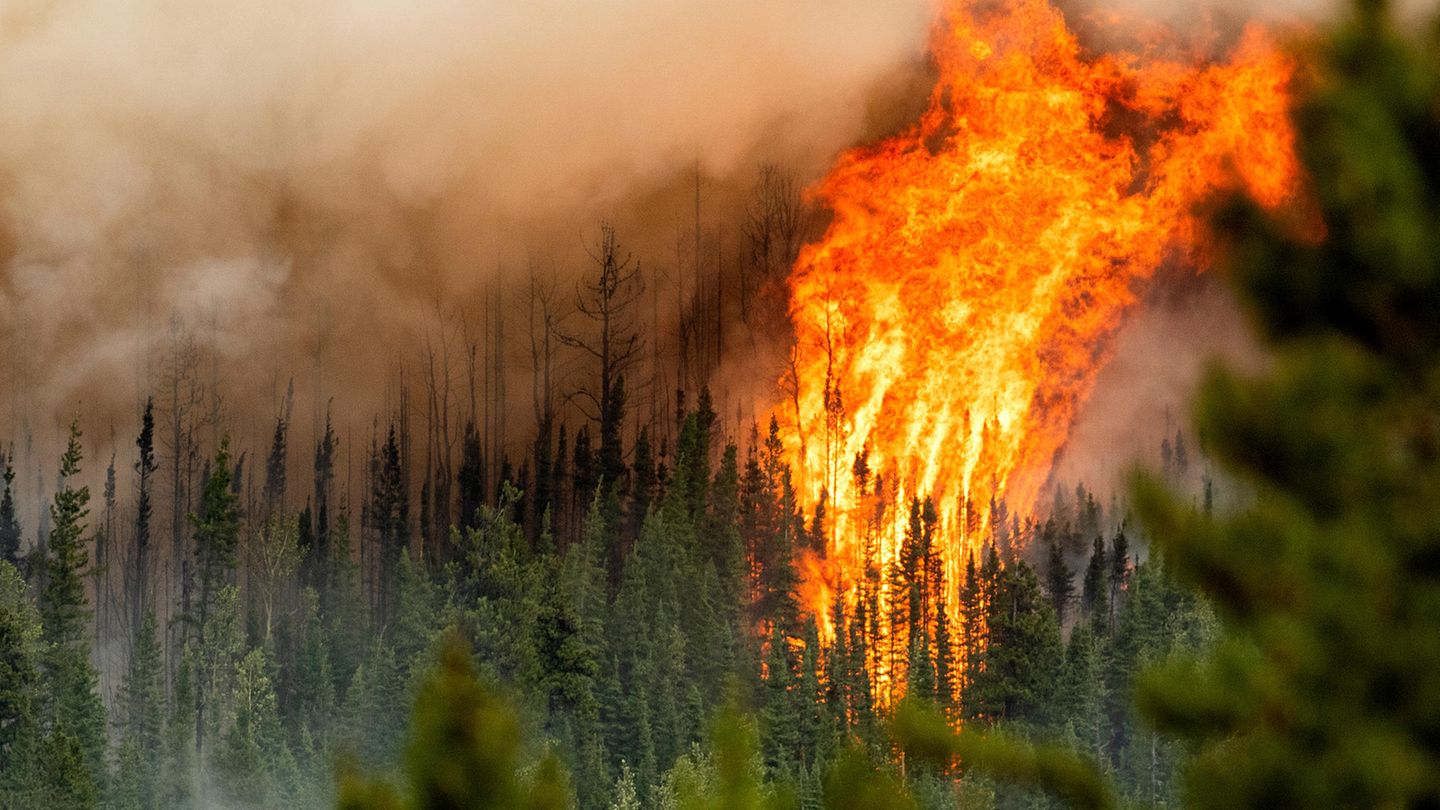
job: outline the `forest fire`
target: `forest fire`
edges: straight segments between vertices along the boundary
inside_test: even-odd
[[[779,411],[800,425],[790,448],[802,498],[810,508],[826,503],[827,555],[808,591],[812,611],[825,622],[836,589],[852,603],[869,565],[880,605],[894,598],[888,574],[900,563],[910,525],[933,524],[938,570],[953,589],[993,526],[1029,513],[1123,318],[1151,277],[1167,262],[1203,269],[1206,259],[1193,208],[1218,190],[1241,182],[1261,202],[1278,205],[1290,196],[1298,178],[1286,101],[1294,64],[1261,27],[1252,25],[1223,59],[1088,54],[1059,11],[1043,0],[955,1],[941,16],[930,45],[939,76],[923,118],[899,136],[845,153],[813,193],[835,216],[823,238],[803,251],[791,277],[791,312],[797,339],[792,365],[794,400]],[[933,498],[933,518],[913,505]]]

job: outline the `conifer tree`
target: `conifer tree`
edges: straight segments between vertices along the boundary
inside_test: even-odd
[[[42,731],[39,724],[38,708],[42,643],[42,630],[40,617],[28,597],[26,585],[18,569],[8,561],[0,561],[0,793],[20,790],[22,772],[33,764],[26,755],[34,752]]]
[[[1070,605],[1074,598],[1075,589],[1071,572],[1066,564],[1065,555],[1060,542],[1053,539],[1048,548],[1046,574],[1047,591],[1059,624],[1064,627]]]
[[[196,725],[196,750],[203,750],[207,740],[207,732],[216,719],[208,714],[216,686],[216,677],[227,675],[227,662],[223,658],[232,648],[233,625],[239,620],[233,614],[238,608],[233,604],[236,555],[239,539],[241,516],[237,495],[232,491],[232,476],[228,438],[222,438],[213,461],[202,483],[199,510],[190,519],[194,530],[196,567],[199,573],[199,592],[190,621],[193,627],[194,643],[202,656],[195,683]]]
[[[1104,618],[1109,601],[1108,586],[1109,570],[1105,546],[1102,538],[1097,535],[1094,540],[1090,557],[1084,575],[1081,596],[1082,609],[1085,616],[1093,622]]]
[[[161,768],[160,807],[178,809],[193,806],[197,792],[196,749],[197,712],[195,694],[195,657],[191,648],[185,647],[174,675],[169,715],[166,720],[164,736],[164,755]]]
[[[147,398],[142,415],[142,426],[136,440],[138,458],[135,464],[136,478],[136,497],[133,545],[133,564],[127,571],[127,596],[130,608],[131,627],[137,630],[142,626],[147,611],[154,611],[151,602],[151,558],[154,476],[158,469],[158,464],[155,456],[153,398]]]
[[[1440,557],[1435,504],[1440,471],[1434,383],[1440,348],[1440,258],[1433,224],[1440,209],[1439,41],[1433,34],[1435,21],[1399,20],[1385,2],[1355,2],[1344,22],[1314,47],[1294,118],[1299,152],[1321,230],[1301,228],[1242,199],[1230,201],[1216,222],[1240,296],[1262,328],[1272,358],[1261,375],[1216,372],[1203,388],[1196,415],[1207,453],[1255,490],[1249,508],[1206,516],[1151,481],[1138,487],[1136,508],[1163,551],[1166,566],[1216,600],[1227,637],[1201,661],[1177,664],[1148,681],[1140,696],[1150,715],[1201,746],[1189,770],[1187,800],[1196,807],[1425,806],[1440,798],[1440,718],[1428,696],[1440,689],[1440,648],[1433,641],[1440,616],[1434,560]]]
[[[22,534],[16,511],[14,488],[15,473],[12,455],[5,454],[3,460],[3,492],[0,492],[0,560],[19,568],[21,564],[20,548]]]
[[[119,781],[132,807],[143,808],[160,806],[160,765],[163,755],[165,711],[164,677],[160,643],[153,613],[147,612],[136,632],[129,663],[120,692],[120,707],[122,714],[122,728]]]
[[[438,667],[426,678],[417,697],[405,758],[408,789],[404,800],[392,786],[368,781],[353,772],[343,776],[338,806],[343,810],[397,810],[401,808],[469,808],[476,810],[561,810],[569,805],[567,778],[554,757],[546,757],[527,771],[522,771],[520,721],[516,712],[477,679],[462,643],[453,639],[445,644]]]
[[[485,478],[480,436],[472,418],[468,419],[465,425],[462,442],[461,461],[457,475],[459,498],[459,526],[462,531],[476,527],[476,514],[485,499]],[[542,510],[549,505],[548,498],[542,495],[536,501],[536,508]],[[543,449],[537,437],[537,458]],[[548,440],[542,451],[548,456]],[[541,465],[537,460],[537,471]]]
[[[949,614],[947,591],[942,582],[935,620],[935,701],[938,709],[947,717],[953,716],[957,691],[958,675],[955,658],[955,644],[951,629],[951,620]]]
[[[383,626],[391,620],[395,611],[396,589],[396,575],[401,557],[408,554],[409,536],[409,501],[396,426],[391,423],[384,444],[376,449],[371,460],[371,487],[368,518],[373,529],[379,554],[376,593],[376,623]]]
[[[90,661],[88,623],[91,617],[83,582],[89,559],[86,544],[89,488],[77,485],[82,455],[78,425],[72,422],[66,449],[60,461],[60,484],[50,508],[51,526],[43,564],[44,576],[39,605],[46,648],[41,660],[41,673],[47,685],[47,713],[51,732],[67,735],[81,753],[94,785],[104,783],[105,714],[97,690],[97,675]]]
[[[322,436],[316,442],[313,470],[314,475],[313,518],[313,543],[311,547],[311,558],[307,563],[307,579],[323,596],[329,591],[328,584],[334,566],[340,558],[332,544],[336,537],[335,524],[337,513],[332,497],[332,483],[334,476],[335,454],[339,445],[327,408]],[[345,549],[344,563],[348,564],[349,549]],[[310,528],[308,522],[302,526],[302,531]]]

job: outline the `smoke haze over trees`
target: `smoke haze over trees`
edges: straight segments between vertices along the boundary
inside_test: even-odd
[[[1320,563],[1258,583],[1230,563],[1275,564],[1237,541],[1249,520],[1266,520],[1277,536],[1358,495],[1309,478],[1307,450],[1338,422],[1246,423],[1212,387],[1203,425],[1237,431],[1228,438],[1192,431],[1181,405],[1211,353],[1270,370],[1217,281],[1171,278],[1132,322],[1032,514],[993,498],[961,532],[980,550],[953,572],[941,564],[939,507],[928,493],[904,499],[863,454],[837,463],[881,521],[899,516],[905,527],[893,564],[869,547],[854,600],[821,591],[828,503],[802,504],[773,407],[784,398],[788,272],[827,217],[803,192],[839,149],[903,123],[924,93],[930,2],[739,3],[713,9],[647,0],[513,5],[411,2],[228,5],[26,0],[0,10],[0,367],[8,380],[0,419],[0,808],[65,807],[1053,807],[1057,801],[1169,805],[1203,796],[1207,772],[1248,803],[1431,797],[1425,778],[1369,764],[1325,728],[1300,741],[1267,723],[1264,684],[1225,682],[1271,644],[1264,585],[1334,587],[1333,600],[1285,620],[1344,623],[1344,593]],[[1346,302],[1401,301],[1377,261],[1363,291],[1345,284],[1348,240],[1374,236],[1328,185],[1326,220],[1346,225],[1320,260],[1322,311],[1313,321],[1286,320],[1286,296],[1264,274],[1289,254],[1242,265],[1245,294],[1290,371],[1341,369],[1421,426],[1410,450],[1428,460],[1427,402],[1403,383],[1429,360],[1406,354],[1406,335],[1428,334],[1423,311],[1396,333]],[[1335,528],[1331,550],[1347,573],[1406,595],[1408,558],[1370,555]],[[1423,691],[1414,714],[1385,715],[1410,737],[1363,729],[1405,764],[1432,765]],[[1286,791],[1263,790],[1306,768],[1305,739],[1333,742],[1352,793],[1332,791],[1321,774]],[[1282,709],[1323,717],[1332,670],[1318,664]],[[1305,350],[1315,332],[1352,337],[1357,328],[1372,366]],[[1136,460],[1155,471],[1140,524],[1115,479]],[[1405,665],[1369,649],[1374,694],[1400,682]],[[1243,742],[1271,758],[1228,755],[1223,721],[1253,725]],[[1384,432],[1357,434],[1328,460],[1370,458]],[[1434,629],[1419,608],[1391,638],[1396,649]],[[1218,669],[1145,676],[1153,664],[1209,657]],[[1388,537],[1427,491],[1364,528]],[[1226,715],[1184,699],[1197,696],[1253,700]],[[1148,712],[1193,742],[1155,730],[1131,699],[1143,681]],[[1432,99],[1436,82],[1415,64],[1416,98]],[[1200,536],[1222,543],[1233,560],[1207,559]],[[1303,374],[1278,403],[1306,402]],[[1381,237],[1409,234],[1403,209]],[[1434,128],[1423,103],[1401,111]],[[1283,660],[1260,672],[1283,684]],[[953,738],[956,726],[997,735]],[[1302,249],[1278,239],[1249,248]]]

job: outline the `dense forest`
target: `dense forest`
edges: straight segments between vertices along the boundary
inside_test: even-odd
[[[154,391],[133,428],[133,463],[93,459],[76,421],[48,488],[45,469],[6,449],[0,498],[0,807],[357,807],[824,807],[1277,806],[1429,806],[1440,796],[1436,504],[1440,444],[1435,417],[1440,189],[1439,45],[1403,37],[1380,4],[1358,3],[1352,19],[1312,47],[1315,73],[1295,117],[1316,210],[1288,219],[1236,198],[1214,209],[1231,281],[1272,355],[1255,376],[1216,370],[1198,401],[1196,431],[1170,431],[1127,498],[1100,499],[1083,484],[1055,485],[1038,514],[1015,514],[1000,499],[976,510],[975,554],[952,582],[938,562],[936,506],[923,498],[898,503],[860,455],[849,469],[877,516],[904,514],[908,527],[897,565],[869,564],[853,599],[816,606],[804,566],[825,553],[826,507],[801,508],[777,421],[723,420],[705,386],[677,387],[665,408],[644,413],[628,394],[641,347],[633,266],[605,227],[575,304],[590,329],[543,331],[536,368],[549,367],[550,338],[589,362],[588,386],[564,404],[538,383],[534,426],[466,419],[451,464],[449,410],[434,388],[376,420],[358,487],[338,483],[340,441],[327,421],[313,447],[294,448],[287,403],[263,452],[250,454],[203,416],[204,392]]]
[[[646,804],[659,801],[682,775],[706,765],[707,724],[720,711],[753,708],[760,733],[759,763],[803,802],[819,801],[822,776],[836,757],[856,743],[880,758],[889,747],[884,719],[903,694],[921,696],[957,723],[979,721],[1083,744],[1151,799],[1172,795],[1177,748],[1138,726],[1125,696],[1139,663],[1207,643],[1215,624],[1207,608],[1134,553],[1121,516],[1110,519],[1084,488],[1057,490],[1048,520],[1001,520],[956,587],[945,586],[933,548],[933,506],[907,504],[911,525],[902,568],[869,570],[868,597],[850,611],[837,599],[828,618],[809,615],[799,600],[798,555],[818,553],[823,517],[798,510],[774,423],[740,447],[719,437],[707,392],[692,410],[679,409],[676,452],[657,455],[643,430],[632,447],[614,440],[626,412],[621,395],[613,395],[593,451],[584,427],[567,453],[537,441],[533,484],[511,476],[487,487],[472,448],[454,481],[462,519],[437,528],[412,497],[401,432],[391,427],[369,457],[369,494],[356,514],[327,498],[334,439],[326,436],[315,450],[314,489],[303,508],[287,510],[286,424],[278,422],[259,499],[245,503],[245,472],[223,437],[202,472],[197,503],[176,539],[154,524],[154,414],[146,409],[133,476],[111,472],[96,518],[81,475],[83,437],[72,432],[42,543],[23,543],[10,488],[4,494],[8,800],[20,807],[61,800],[119,806],[319,806],[331,803],[337,761],[381,771],[397,764],[416,687],[427,675],[447,633],[465,639],[481,674],[522,709],[529,751],[552,751],[565,763],[580,807],[606,807],[627,791]],[[131,629],[118,689],[102,701],[93,657],[100,622]],[[157,621],[155,604],[166,592],[147,557],[156,542],[180,542],[179,599],[168,625]],[[881,577],[900,593],[883,635],[875,614]],[[1177,473],[1187,466],[1183,435],[1163,449]],[[131,486],[134,508],[122,511],[115,491]],[[946,774],[921,779],[938,798]],[[114,616],[99,617],[91,601],[97,593]],[[818,621],[831,621],[829,643],[822,643]],[[1018,549],[1042,551],[1033,565]]]

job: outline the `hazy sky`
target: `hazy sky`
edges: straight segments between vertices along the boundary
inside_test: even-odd
[[[644,0],[532,0],[522,3],[463,0],[255,0],[11,0],[0,4],[0,321],[13,378],[46,408],[68,410],[76,398],[121,398],[128,406],[144,383],[131,362],[161,340],[169,313],[178,313],[238,362],[258,355],[283,375],[284,358],[310,350],[324,330],[330,344],[375,350],[346,334],[360,320],[365,338],[416,333],[438,297],[462,299],[557,230],[567,235],[560,262],[579,252],[581,230],[699,159],[707,176],[737,175],[770,152],[819,164],[863,133],[874,84],[922,58],[930,0],[742,0],[721,4]],[[368,358],[349,357],[362,375]]]

